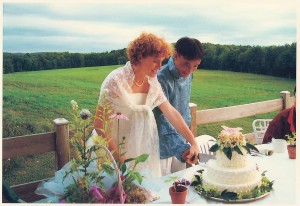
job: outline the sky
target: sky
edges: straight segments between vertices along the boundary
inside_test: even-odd
[[[56,0],[3,0],[3,52],[10,52],[78,52],[83,53],[102,52],[126,48],[129,42],[144,32],[150,32],[164,38],[171,43],[175,43],[180,37],[187,36],[197,38],[203,43],[221,44],[248,45],[252,46],[256,45],[265,46],[290,44],[296,42],[297,36],[297,0],[165,0],[66,0],[62,1]]]

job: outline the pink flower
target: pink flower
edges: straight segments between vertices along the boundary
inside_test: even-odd
[[[95,203],[104,203],[106,202],[105,195],[101,189],[97,186],[93,185],[95,186],[91,186],[90,191],[90,195],[95,198]]]
[[[108,190],[106,194],[107,194],[108,198],[107,203],[119,203],[123,204],[125,203],[126,195],[125,190],[124,192],[123,188],[121,192],[123,196],[123,202],[120,202],[120,192],[117,184],[116,186],[112,187]]]
[[[63,203],[67,203],[66,199],[62,199],[58,202]]]
[[[118,186],[116,185],[112,187],[104,193],[99,187],[94,185],[95,186],[91,186],[90,190],[90,194],[94,199],[95,197],[95,203],[124,203],[126,198],[126,194],[124,190],[121,191],[123,196],[123,202],[120,202],[120,192]]]
[[[116,185],[112,187],[106,192],[108,193],[106,193],[108,198],[107,203],[119,203],[123,204],[125,203],[126,195],[125,190],[124,192],[123,188],[121,192],[123,197],[123,202],[120,202],[120,192],[118,186],[119,185]]]
[[[117,118],[118,120],[121,119],[129,120],[127,116],[119,112],[115,113],[117,114],[113,114],[108,118]]]
[[[221,126],[224,130],[220,132],[223,132],[228,135],[230,136],[231,134],[240,133],[240,130],[244,130],[243,129],[239,127],[235,128],[225,127],[227,126]]]
[[[123,182],[126,178],[124,175],[120,175],[121,181]]]

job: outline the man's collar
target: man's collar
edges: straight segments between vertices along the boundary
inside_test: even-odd
[[[173,78],[177,78],[177,79],[181,78],[181,76],[179,72],[178,71],[178,70],[175,65],[174,58],[175,57],[170,57],[169,62],[168,60],[169,69],[170,73],[175,77]]]

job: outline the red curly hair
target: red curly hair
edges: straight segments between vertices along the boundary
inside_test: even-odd
[[[139,37],[130,42],[127,48],[127,56],[131,63],[131,64],[135,65],[139,63],[138,59],[141,54],[142,57],[153,56],[157,56],[166,58],[170,57],[173,51],[173,46],[162,38],[160,38],[155,35],[151,33],[147,33],[143,32]]]

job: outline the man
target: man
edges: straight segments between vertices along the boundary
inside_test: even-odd
[[[274,117],[274,118],[270,123],[266,132],[264,136],[263,143],[267,143],[272,141],[272,138],[279,139],[285,139],[286,141],[287,137],[285,135],[291,135],[296,132],[296,87],[295,85],[294,92],[294,102],[293,106],[282,111]]]
[[[166,96],[169,101],[178,111],[182,116],[187,124],[190,125],[191,119],[189,106],[191,89],[191,84],[193,76],[192,72],[196,70],[200,64],[203,57],[204,50],[200,41],[196,39],[187,37],[183,37],[176,42],[174,55],[169,60],[167,64],[163,66],[161,70],[158,73],[158,79]],[[154,112],[157,123],[159,136],[161,171],[163,176],[183,169],[186,167],[185,161],[189,163],[195,163],[197,160],[197,156],[192,159],[186,159],[186,155],[189,154],[190,145],[186,143],[185,139],[180,135],[158,108],[154,108]]]

